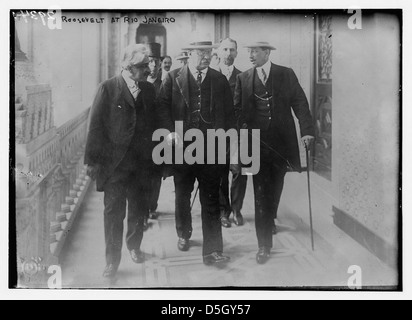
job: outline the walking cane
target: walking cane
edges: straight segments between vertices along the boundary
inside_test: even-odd
[[[314,245],[313,225],[312,219],[312,215],[311,196],[310,183],[309,164],[309,155],[308,146],[305,141],[305,143],[306,159],[307,174],[308,190],[309,205],[310,223],[311,237],[312,251],[314,251],[315,250]]]

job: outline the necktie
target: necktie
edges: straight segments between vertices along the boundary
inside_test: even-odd
[[[140,91],[138,84],[138,82],[135,82],[135,85],[129,86],[129,88],[135,100],[136,98],[137,100],[137,97]]]
[[[196,72],[198,73],[197,78],[197,82],[199,86],[201,85],[202,81],[202,72],[200,71]]]
[[[231,76],[230,68],[228,67],[226,70],[226,74],[227,80],[229,80]]]
[[[266,85],[267,77],[267,76],[263,68],[261,70],[261,79],[264,85],[265,83]]]

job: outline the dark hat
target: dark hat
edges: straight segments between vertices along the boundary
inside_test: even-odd
[[[188,55],[187,51],[183,51],[181,52],[176,56],[176,60],[184,60],[189,58]]]
[[[276,50],[276,48],[272,46],[272,45],[267,42],[262,41],[260,42],[254,42],[244,46],[246,48],[254,48],[258,47],[272,50]]]
[[[202,41],[198,42],[194,42],[190,43],[187,47],[182,48],[182,50],[188,51],[186,50],[204,49],[211,49],[216,48],[219,46],[214,44],[213,45],[212,41]]]
[[[161,49],[161,45],[158,43],[148,43],[147,46],[149,52],[148,55],[149,57],[153,57],[156,58],[161,59],[161,52],[160,54]]]

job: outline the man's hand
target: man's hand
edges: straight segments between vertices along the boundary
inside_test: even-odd
[[[183,147],[183,142],[179,135],[175,132],[171,132],[166,138],[166,141],[168,145],[174,145],[178,147]]]
[[[309,135],[307,135],[303,137],[302,136],[301,140],[304,146],[305,147],[310,148],[314,140],[314,137]]]
[[[241,172],[241,168],[240,164],[230,164],[230,170],[233,175],[240,174]]]
[[[96,179],[101,167],[97,164],[98,165],[88,165],[87,168],[86,173],[92,180],[96,180]]]

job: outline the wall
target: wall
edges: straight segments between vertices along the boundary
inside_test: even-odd
[[[29,19],[28,24],[22,20],[16,23],[22,48],[33,65],[34,74],[38,83],[49,83],[52,88],[55,123],[58,127],[79,114],[90,106],[97,86],[100,79],[100,24],[87,23],[62,23],[62,29],[51,29],[43,25],[42,21]],[[64,11],[62,15],[73,16],[77,18],[88,17],[99,17],[100,14],[90,13],[80,13],[72,14]]]
[[[333,71],[334,75],[333,86],[333,108],[334,112],[333,133],[333,181],[338,184],[339,194],[336,204],[337,208],[384,240],[388,244],[396,247],[398,215],[397,199],[399,148],[399,114],[400,110],[399,99],[400,41],[398,20],[393,16],[377,14],[371,16],[363,15],[361,30],[352,30],[347,27],[348,16],[333,17]]]
[[[249,13],[230,13],[230,37],[234,39],[238,42],[238,56],[235,63],[240,70],[245,71],[252,67],[247,50],[244,46],[251,42],[258,41],[266,41],[272,44],[277,49],[272,51],[270,59],[274,63],[293,68],[308,98],[310,98],[311,82],[311,69],[313,53],[313,31],[314,29],[312,16],[284,14],[276,13]]]

